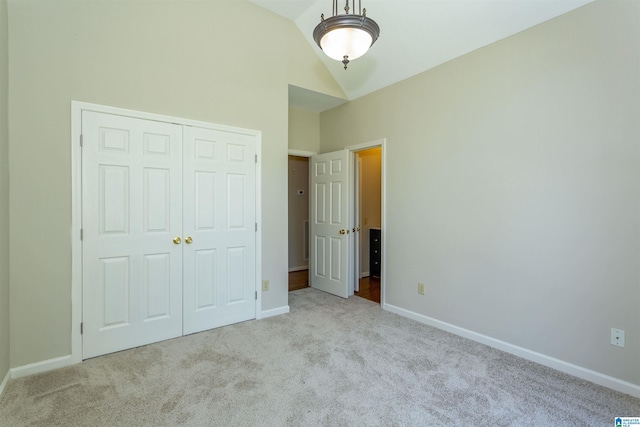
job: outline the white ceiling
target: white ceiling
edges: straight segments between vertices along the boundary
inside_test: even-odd
[[[331,16],[332,0],[250,0],[251,2],[292,20],[297,26],[351,100],[422,72],[464,54],[519,32],[593,1],[587,0],[362,0],[362,7],[366,8],[368,17],[376,21],[381,29],[381,36],[366,55],[351,62],[345,71],[341,62],[329,59],[313,41],[312,34],[314,28],[320,21],[320,15]],[[305,99],[294,99],[295,102],[311,104],[312,110],[314,101]],[[338,0],[340,12],[344,6],[346,0]],[[325,107],[317,104],[316,111]]]

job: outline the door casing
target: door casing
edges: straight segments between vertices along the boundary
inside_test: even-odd
[[[386,301],[386,294],[385,290],[386,278],[386,211],[386,138],[381,139],[345,147],[350,153],[350,163],[355,166],[357,159],[355,153],[369,149],[380,147],[382,148],[381,171],[381,210],[382,262],[380,279],[381,293],[380,307],[385,309]],[[361,255],[354,249],[358,242],[354,240],[349,252],[349,291],[352,296],[359,279],[359,259],[356,258]],[[355,207],[356,203],[361,203],[354,196],[350,196],[349,214],[351,218],[351,228],[362,226],[356,216],[358,211]],[[359,185],[358,167],[351,167],[352,174],[350,185],[351,195],[357,195],[356,185]],[[356,238],[355,234],[351,239],[358,239],[361,234],[358,233]]]

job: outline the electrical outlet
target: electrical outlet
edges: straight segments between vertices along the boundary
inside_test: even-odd
[[[418,283],[418,294],[423,295],[425,294],[425,287],[424,283]]]
[[[615,346],[622,347],[626,346],[625,345],[625,331],[623,330],[612,328],[611,331],[611,344]]]
[[[269,291],[269,280],[263,280],[262,283],[262,291]]]

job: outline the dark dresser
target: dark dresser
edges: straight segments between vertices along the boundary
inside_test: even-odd
[[[369,262],[370,276],[380,277],[381,271],[381,228],[371,228],[370,231],[369,241],[370,257]]]

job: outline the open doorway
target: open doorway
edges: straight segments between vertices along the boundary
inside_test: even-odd
[[[300,183],[296,180],[301,169],[291,164],[288,171],[289,229],[289,264],[290,290],[309,286],[345,298],[357,293],[358,297],[368,297],[385,307],[385,249],[385,171],[385,139],[346,147],[342,150],[322,154],[290,149],[289,156],[303,157],[307,161],[308,181]],[[300,228],[300,221],[292,209],[306,188],[308,204],[306,220],[309,224],[307,240],[302,242],[308,250],[308,257],[302,265],[295,261],[297,250],[295,236]],[[295,276],[301,277],[297,286]],[[369,287],[368,294],[365,290],[365,286]]]
[[[354,209],[354,222],[359,233],[356,234],[356,241],[357,249],[355,253],[355,259],[356,277],[354,294],[380,304],[381,298],[382,239],[382,147],[375,147],[359,151],[354,153],[355,178],[354,187],[355,192]]]
[[[289,155],[288,160],[288,253],[289,291],[292,291],[309,287],[309,157],[305,156]]]

